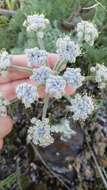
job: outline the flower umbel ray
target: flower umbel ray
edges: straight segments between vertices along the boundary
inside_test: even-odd
[[[19,84],[16,89],[16,92],[17,98],[21,100],[22,102],[22,104],[23,102],[26,108],[27,108],[31,106],[31,104],[35,102],[35,100],[38,100],[38,94],[36,86],[34,86],[31,84],[25,83],[21,83],[23,84]]]
[[[69,109],[72,113],[73,111],[73,119],[76,120],[83,120],[83,121],[87,119],[90,114],[92,114],[92,113],[94,110],[94,105],[93,101],[91,97],[86,95],[81,96],[80,94],[76,94],[75,98],[73,100],[71,97],[71,106],[69,106]]]
[[[32,125],[28,130],[28,134],[27,138],[28,144],[31,140],[35,145],[38,145],[44,147],[48,146],[54,142],[54,140],[52,136],[51,135],[51,129],[49,124],[49,120],[45,118],[46,119],[41,120],[43,121],[36,119],[38,118],[32,118],[31,121]]]

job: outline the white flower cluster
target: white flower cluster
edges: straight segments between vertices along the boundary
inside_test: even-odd
[[[3,98],[3,96],[1,92],[0,94],[0,117],[6,117],[7,115],[7,105],[9,105],[9,102]]]
[[[58,98],[57,99],[62,97],[65,93],[66,81],[62,78],[64,77],[59,76],[55,76],[53,75],[49,77],[46,81],[46,93],[50,95],[52,97]]]
[[[8,71],[6,70],[10,67],[8,66],[11,66],[11,57],[8,53],[7,51],[4,51],[0,53],[0,73],[2,74],[6,74],[4,73]]]
[[[61,135],[61,140],[66,141],[66,140],[71,138],[71,136],[76,134],[76,132],[75,131],[71,129],[69,120],[66,119],[62,119],[60,123],[52,126],[51,128],[51,132],[56,133],[60,133]]]
[[[38,66],[44,65],[46,63],[48,54],[47,54],[46,50],[42,50],[37,47],[34,48],[28,49],[25,50],[25,52],[27,57],[28,63],[28,65],[29,67]]]
[[[30,107],[32,103],[34,103],[35,100],[38,100],[38,94],[36,86],[35,87],[32,85],[25,82],[26,83],[19,84],[16,88],[16,94],[18,99],[22,100],[22,104],[23,102],[26,108]]]
[[[49,25],[49,20],[45,18],[43,14],[39,15],[35,14],[36,15],[30,15],[26,17],[28,18],[24,21],[23,26],[25,26],[26,27],[28,32],[33,32],[31,31],[36,32],[44,29],[48,26],[46,25]]]
[[[46,81],[52,73],[52,71],[49,67],[45,66],[41,66],[40,68],[34,69],[33,68],[33,73],[31,77],[29,78],[35,81],[37,85],[41,85],[46,83]]]
[[[56,43],[57,51],[57,52],[63,60],[73,63],[75,63],[76,59],[81,53],[79,45],[75,43],[75,42],[71,40],[69,36],[65,36],[64,38],[59,38]]]
[[[53,143],[54,143],[54,139],[52,137],[50,133],[51,133],[50,130],[49,120],[47,119],[45,119],[42,121],[35,118],[32,118],[31,123],[32,121],[32,126],[28,129],[28,133],[27,138],[28,143],[32,141],[35,145],[38,145],[44,147],[48,146]]]
[[[83,120],[87,119],[87,118],[91,113],[92,115],[93,109],[94,111],[94,106],[92,98],[86,95],[82,96],[78,94],[77,94],[74,99],[71,99],[71,106],[69,106],[70,111],[74,113],[73,115],[73,119],[76,120]]]
[[[81,69],[79,68],[67,68],[65,72],[64,73],[63,78],[66,80],[67,84],[68,85],[69,85],[75,89],[80,88],[78,87],[82,86],[82,83],[85,79],[85,77],[81,75]]]
[[[105,88],[107,80],[107,67],[105,66],[103,65],[105,64],[98,64],[94,67],[91,67],[90,71],[91,69],[91,73],[92,71],[95,75],[95,79],[98,84],[99,84],[99,88]]]
[[[93,24],[93,23],[87,21],[83,21],[83,20],[77,24],[77,29],[76,27],[77,35],[77,36],[79,40],[79,41],[83,42],[81,41],[85,41],[91,46],[95,45],[94,44],[94,42],[98,37],[98,33],[97,29]]]

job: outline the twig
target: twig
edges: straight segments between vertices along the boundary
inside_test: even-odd
[[[100,4],[98,3],[95,4],[89,7],[83,7],[82,10],[89,10],[95,8]]]
[[[94,1],[99,4],[106,12],[107,10],[105,7],[106,6],[102,6],[104,5],[97,0]]]
[[[12,10],[2,9],[0,7],[0,14],[6,16],[12,16],[16,15],[16,11]]]
[[[102,167],[102,170],[107,180],[107,174],[104,167],[103,169]]]
[[[32,142],[30,143],[34,151],[36,157],[37,156],[38,157],[46,168],[58,181],[65,186],[67,190],[72,190],[67,186],[69,185],[66,185],[62,179],[54,172],[53,172],[44,160],[41,155],[37,149],[33,144]]]
[[[20,170],[19,163],[19,159],[17,159],[16,168],[17,166],[17,175],[16,176],[18,185],[20,190],[23,190],[21,185],[20,176]]]
[[[92,149],[91,148],[90,144],[89,144],[87,140],[87,145],[89,149],[93,159],[96,165],[98,171],[100,175],[104,185],[107,190],[107,182],[103,174],[100,166],[99,165],[95,155]]]

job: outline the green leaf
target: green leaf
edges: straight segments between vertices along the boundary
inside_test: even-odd
[[[96,24],[100,29],[102,27],[106,16],[106,12],[100,5],[96,7],[96,8],[95,14],[93,18],[93,23]]]

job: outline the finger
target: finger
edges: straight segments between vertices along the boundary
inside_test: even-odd
[[[0,139],[0,151],[3,147],[3,139]]]
[[[8,73],[6,77],[0,76],[0,84],[4,84],[12,81],[24,79],[29,77],[31,75],[28,73],[17,71],[11,68],[11,69],[8,70]],[[26,55],[13,55],[12,58],[12,63],[13,65],[22,66],[26,66],[27,68],[27,60]],[[48,54],[48,65],[52,68],[56,65],[59,59],[57,55],[55,54]]]
[[[30,80],[31,79],[25,79],[27,80],[23,80],[13,81],[13,82],[0,85],[0,90],[4,97],[9,100],[12,100],[16,98],[16,89],[17,85],[22,84],[20,83],[26,82],[31,84],[35,86],[36,84],[35,82]],[[38,91],[40,99],[41,97],[42,99],[45,95],[45,86],[40,86],[42,87],[39,87]],[[69,86],[66,86],[65,91],[67,95],[71,95],[74,94],[75,90]]]
[[[12,63],[13,65],[22,66],[26,67],[27,65],[27,56],[25,55],[13,55],[12,58]],[[47,61],[49,66],[52,68],[55,66],[55,63],[56,65],[59,60],[59,58],[57,54],[53,53],[49,53],[48,56]]]
[[[18,85],[24,82],[28,82],[31,80],[19,80],[17,81],[13,81],[13,82],[0,85],[0,91],[3,95],[3,97],[9,100],[14,100],[12,99],[16,98],[16,89],[17,85]]]
[[[11,132],[13,125],[12,119],[8,116],[4,117],[0,117],[0,139],[4,138],[6,136]]]
[[[73,95],[75,92],[75,91],[72,87],[68,86],[66,86],[65,89],[65,94],[67,94],[69,96]],[[39,89],[39,96],[40,98],[44,98],[45,96],[45,86],[41,86]]]
[[[19,71],[16,71],[12,69],[9,69],[7,74],[5,78],[4,76],[0,75],[0,84],[3,84],[17,80],[25,79],[29,77],[29,74],[27,73],[23,73]]]
[[[75,93],[75,89],[74,89],[70,86],[68,84],[65,88],[65,90],[66,94],[70,96],[74,94]]]
[[[58,55],[53,53],[49,53],[51,54],[48,54],[48,61],[47,61],[50,68],[53,69],[57,63],[58,63],[59,59]]]
[[[13,81],[13,82],[0,85],[0,90],[4,97],[10,101],[16,98],[16,87],[20,84],[26,82],[35,86],[37,84],[35,82],[30,80],[31,79],[27,79],[23,80]],[[43,86],[41,86],[38,91],[40,99],[41,98],[43,98],[45,93],[45,87]]]
[[[27,65],[27,56],[25,55],[12,55],[12,60],[11,58],[12,62],[13,65],[22,66],[26,67]]]
[[[15,80],[24,79],[30,76],[28,75],[30,74],[21,72],[15,70],[11,68],[8,70],[7,76],[5,77],[1,75],[0,76],[0,84],[2,84],[10,82]],[[12,60],[11,60],[13,65],[26,66],[27,66],[27,59],[25,55],[12,55]]]
[[[27,67],[27,56],[25,55],[13,55],[12,62],[13,65],[22,66]],[[53,69],[56,64],[57,64],[59,60],[59,56],[57,54],[53,53],[48,53],[48,55],[47,62],[49,67]]]

